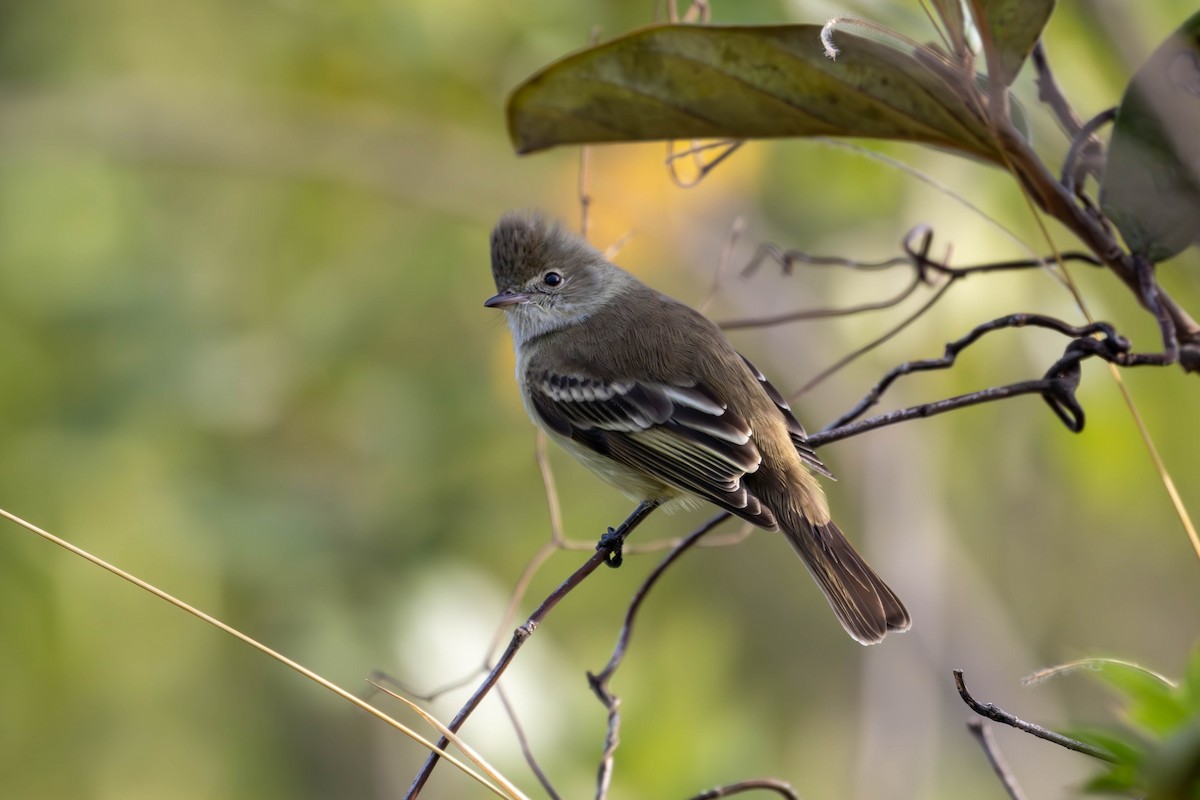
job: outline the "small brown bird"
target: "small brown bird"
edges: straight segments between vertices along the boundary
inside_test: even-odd
[[[865,645],[879,642],[891,630],[904,631],[911,620],[902,602],[861,558],[831,519],[823,490],[811,471],[831,476],[806,441],[806,433],[781,395],[751,363],[735,351],[715,324],[692,309],[644,285],[579,238],[533,214],[509,213],[500,220],[491,235],[492,270],[498,292],[483,305],[505,310],[517,353],[517,378],[528,415],[573,456],[633,499],[658,501],[669,509],[703,499],[766,530],[781,530],[818,583],[848,634]]]

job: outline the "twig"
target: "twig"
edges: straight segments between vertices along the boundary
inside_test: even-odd
[[[953,279],[946,283],[920,307],[900,322],[871,341],[839,359],[831,365],[822,370],[790,395],[788,399],[793,401],[805,394],[854,361],[893,338],[926,313],[941,299],[953,284]]]
[[[509,665],[517,652],[534,632],[540,623],[557,604],[589,575],[601,565],[608,562],[611,555],[617,552],[626,537],[657,507],[657,503],[645,501],[640,503],[619,527],[606,533],[606,544],[595,552],[591,557],[556,588],[514,632],[509,644],[494,666],[447,727],[453,732],[457,732],[492,688]],[[428,780],[439,759],[436,753],[431,753],[406,793],[405,798],[416,798]],[[443,750],[449,742],[443,736],[438,747]]]
[[[967,722],[968,729],[979,743],[990,765],[1004,787],[1011,800],[1026,800],[1024,793],[1002,756],[989,729],[982,719],[976,718]]]
[[[728,267],[733,255],[733,251],[737,241],[747,228],[744,217],[738,216],[731,225],[724,240],[720,256],[715,270],[711,287],[702,302],[697,305],[697,309],[703,313],[716,297],[720,287],[722,278]]]
[[[680,188],[685,189],[694,188],[714,169],[740,148],[744,144],[744,140],[723,140],[713,143],[697,145],[694,140],[692,146],[678,153],[675,152],[675,139],[667,142],[668,153],[666,163],[671,180]],[[697,175],[689,182],[680,177],[676,164],[679,159],[690,154],[697,169]],[[724,147],[722,151],[711,160],[707,162],[701,161],[700,154],[706,150]]]
[[[893,338],[931,309],[957,280],[976,274],[1027,269],[1040,269],[1053,261],[1050,257],[1001,261],[956,268],[930,258],[933,232],[927,225],[919,225],[910,230],[903,240],[904,255],[876,262],[864,262],[838,257],[814,256],[794,250],[782,250],[771,244],[761,245],[755,255],[743,270],[743,276],[753,273],[767,257],[779,263],[785,274],[790,274],[794,265],[799,263],[814,266],[843,266],[858,271],[878,271],[909,264],[914,270],[912,281],[899,293],[888,300],[841,309],[811,309],[778,315],[726,321],[718,324],[725,329],[771,326],[790,322],[848,315],[894,307],[912,295],[921,283],[934,284],[931,274],[950,277],[933,296],[914,312],[883,334],[825,368],[788,397],[793,400],[808,392],[849,364]],[[1090,253],[1068,252],[1058,256],[1063,261],[1081,262],[1096,266],[1102,263]]]
[[[1043,43],[1040,39],[1035,45],[1031,53],[1032,59],[1037,75],[1038,99],[1050,107],[1060,127],[1069,139],[1074,140],[1079,136],[1083,123],[1063,94],[1051,70]]]
[[[1141,288],[1141,277],[1131,255],[1122,248],[1112,233],[1097,215],[1077,203],[1075,195],[1049,173],[1045,165],[1023,137],[1008,121],[992,121],[1011,172],[1018,180],[1032,202],[1045,212],[1065,225],[1094,253],[1103,261],[1105,266],[1126,284],[1144,306],[1147,299]],[[1170,317],[1178,338],[1179,350],[1177,363],[1187,372],[1200,372],[1200,323],[1159,287],[1156,296],[1162,311]]]
[[[719,327],[728,330],[775,326],[793,322],[832,318],[891,308],[901,303],[915,292],[922,282],[918,275],[914,275],[909,284],[893,297],[877,302],[842,308],[824,308],[799,310],[776,315],[737,319],[718,322]]]
[[[1035,724],[1024,721],[991,703],[985,704],[979,702],[967,690],[962,670],[953,670],[954,681],[959,695],[968,706],[979,715],[1012,727],[1063,747],[1109,763],[1116,763],[1115,757],[1106,751],[1088,744],[1047,729]]]
[[[609,661],[599,673],[587,673],[588,683],[608,712],[608,726],[597,778],[597,800],[604,800],[611,784],[615,751],[619,743],[619,698],[609,691],[608,684],[613,674],[623,661],[632,632],[636,616],[648,594],[669,566],[711,530],[731,516],[728,512],[722,512],[682,539],[649,575],[636,592],[627,612],[616,644]]]
[[[561,796],[557,792],[537,760],[533,753],[523,727],[520,722],[515,709],[502,685],[497,683],[496,688],[498,697],[504,707],[516,734],[522,753],[528,765],[551,800],[561,800]]]
[[[773,792],[786,800],[799,800],[799,797],[789,784],[775,779],[752,779],[714,788],[693,796],[688,800],[714,800],[749,791],[762,790]]]
[[[998,330],[1031,326],[1051,329],[1080,341],[1099,333],[1103,334],[1113,353],[1128,351],[1128,342],[1117,334],[1108,323],[1099,323],[1083,326],[1073,326],[1054,318],[1036,314],[1013,314],[979,325],[965,336],[947,344],[941,358],[910,361],[893,368],[849,411],[828,425],[823,432],[846,425],[877,403],[884,392],[900,377],[915,372],[945,369],[953,366],[958,354],[988,333]],[[1011,387],[996,387],[985,392],[998,392]],[[1029,393],[1035,389],[1027,389],[1018,393]]]
[[[1082,125],[1079,130],[1072,138],[1061,172],[1061,183],[1070,195],[1080,196],[1082,179],[1088,172],[1095,173],[1095,168],[1089,159],[1085,159],[1081,168],[1076,167],[1084,148],[1090,146],[1096,148],[1100,147],[1093,135],[1100,127],[1114,120],[1116,115],[1116,107],[1101,112]]]

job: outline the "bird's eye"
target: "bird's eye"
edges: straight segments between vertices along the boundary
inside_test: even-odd
[[[564,279],[559,273],[551,271],[545,274],[542,281],[548,286],[554,287],[560,285]]]

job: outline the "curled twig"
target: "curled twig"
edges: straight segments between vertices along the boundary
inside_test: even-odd
[[[985,704],[976,700],[967,689],[962,670],[953,670],[954,681],[960,696],[969,707],[978,714],[989,719],[1005,724],[1032,735],[1063,747],[1109,763],[1116,763],[1114,756],[1099,748],[1025,721],[990,703]]]
[[[848,431],[838,438],[918,416],[928,416],[961,407],[1022,394],[1041,393],[1063,422],[1075,433],[1082,429],[1085,416],[1074,395],[1079,379],[1079,361],[1092,356],[1127,365],[1134,365],[1135,359],[1122,358],[1129,352],[1129,342],[1104,322],[1076,327],[1051,317],[1035,314],[1012,314],[979,325],[965,336],[947,344],[941,358],[910,361],[893,368],[851,409],[810,439],[815,447],[819,437],[837,431]],[[1027,326],[1041,327],[1074,337],[1063,357],[1050,368],[1043,379],[993,388],[863,421],[857,425],[849,424],[878,402],[883,393],[900,377],[916,372],[946,369],[953,366],[959,353],[992,331]],[[1091,338],[1099,333],[1102,339]],[[886,417],[889,422],[877,422]]]
[[[845,267],[855,271],[871,272],[888,270],[900,266],[910,266],[913,271],[911,279],[898,293],[884,300],[843,308],[827,308],[805,309],[773,315],[723,321],[718,324],[725,329],[766,327],[794,322],[852,315],[895,307],[912,295],[921,284],[933,285],[937,276],[948,277],[950,283],[973,274],[1029,269],[1040,269],[1055,261],[1055,257],[1001,261],[956,268],[930,257],[934,232],[926,225],[918,225],[908,232],[901,243],[905,254],[874,262],[854,260],[842,257],[817,256],[791,249],[786,250],[768,243],[761,244],[742,272],[743,276],[752,275],[767,259],[776,262],[786,275],[790,275],[796,265]],[[1076,261],[1098,266],[1101,262],[1092,255],[1081,252],[1069,252],[1060,255],[1062,261]],[[870,345],[869,350],[887,338]]]
[[[1082,125],[1072,139],[1061,172],[1061,183],[1071,195],[1079,196],[1081,191],[1080,187],[1085,176],[1096,171],[1094,161],[1098,159],[1098,154],[1081,160],[1080,156],[1084,149],[1097,150],[1100,146],[1093,136],[1099,128],[1115,119],[1117,109],[1113,107],[1101,112]]]
[[[787,800],[800,800],[798,796],[788,783],[772,779],[752,779],[711,789],[694,796],[688,800],[714,800],[746,792],[760,790],[772,792]]]

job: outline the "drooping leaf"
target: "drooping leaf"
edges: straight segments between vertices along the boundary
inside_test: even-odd
[[[1174,256],[1190,245],[1200,241],[1200,13],[1195,14],[1155,51],[1129,84],[1117,112],[1106,167],[1101,183],[1101,207],[1117,226],[1131,250],[1155,262]]]
[[[1042,33],[1054,9],[1055,0],[977,0],[985,15],[982,21],[977,20],[977,27],[988,32],[999,54],[1001,77],[1005,85],[1011,85]]]
[[[658,26],[640,30],[569,56],[546,67],[516,88],[508,103],[509,133],[518,152],[526,153],[562,144],[695,138],[758,138],[800,136],[850,136],[921,142],[995,162],[998,157],[985,123],[912,53],[898,47],[845,33],[835,35],[840,52],[835,62],[824,55],[818,25],[752,27]]]

